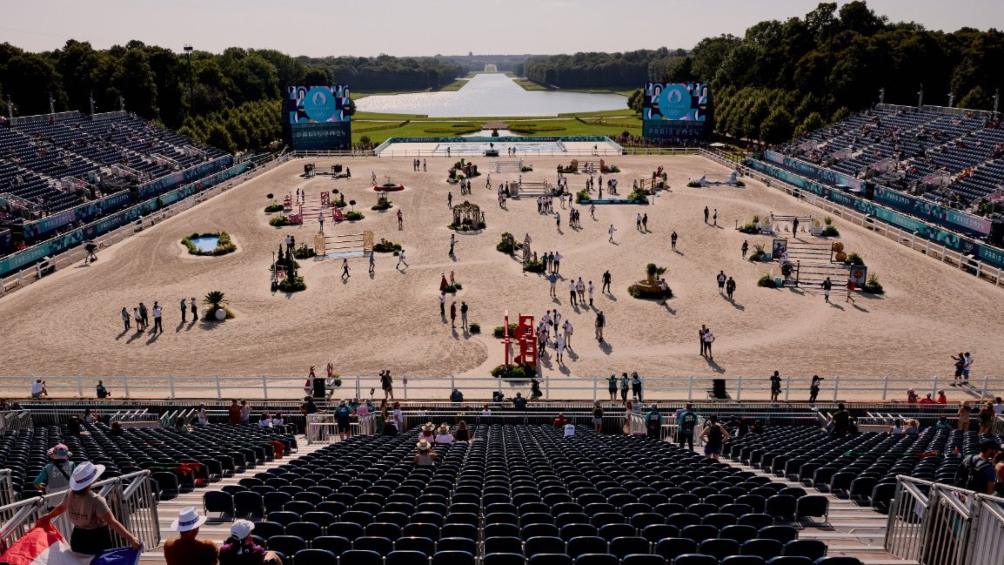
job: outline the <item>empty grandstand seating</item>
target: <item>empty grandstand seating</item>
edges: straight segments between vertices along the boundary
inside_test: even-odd
[[[247,482],[203,495],[207,511],[255,519],[258,541],[299,565],[322,562],[390,564],[537,564],[618,565],[808,563],[825,556],[826,545],[816,540],[800,540],[794,520],[799,498],[782,485],[671,445],[639,437],[599,435],[580,427],[570,439],[552,426],[477,425],[472,428],[472,442],[437,447],[437,464],[430,468],[413,464],[416,436],[356,436],[268,470],[258,482]],[[770,491],[760,498],[751,494]]]
[[[930,107],[916,108],[878,104],[874,109],[853,115],[840,122],[810,133],[780,148],[782,153],[803,159],[857,178],[868,178],[881,185],[920,195],[945,205],[967,209],[995,194],[1004,195],[1004,130],[999,119],[989,112],[954,110]]]
[[[65,210],[94,198],[126,189],[129,185],[147,182],[225,155],[215,148],[198,146],[190,139],[123,112],[115,112],[90,116],[73,111],[57,114],[14,119],[9,127],[0,127],[0,193],[15,196],[10,212],[29,219]]]
[[[752,434],[728,440],[722,448],[725,456],[776,475],[800,482],[806,486],[885,511],[894,493],[898,474],[931,481],[952,483],[963,455],[976,453],[980,436],[976,431],[941,430],[931,427],[917,434],[897,434],[874,432],[838,437],[816,427],[794,426],[775,426],[760,434]],[[798,517],[817,516],[824,511],[819,500],[799,490],[791,494],[799,495],[795,510]],[[767,489],[750,494],[768,497]]]
[[[72,461],[89,461],[106,465],[105,477],[112,477],[143,469],[152,470],[162,497],[168,498],[178,493],[242,472],[274,457],[276,440],[295,450],[297,440],[285,429],[262,428],[256,425],[237,426],[214,424],[195,428],[187,434],[170,429],[151,427],[125,428],[121,436],[111,435],[108,426],[98,423],[85,425],[86,433],[75,437],[59,426],[37,427],[32,430],[6,433],[0,439],[0,467],[11,469],[14,489],[24,497],[38,495],[31,483],[48,460],[46,450],[59,442],[65,443],[73,453]]]

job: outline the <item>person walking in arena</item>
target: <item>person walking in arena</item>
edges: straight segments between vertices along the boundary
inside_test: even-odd
[[[190,297],[190,310],[192,314],[192,322],[198,321],[197,306],[195,297]]]
[[[187,321],[186,317],[187,313],[187,302],[183,297],[180,301],[179,306],[180,312],[181,310],[182,323],[186,323]]]
[[[402,264],[407,268],[409,266],[405,258],[405,250],[402,248],[399,252],[398,256],[398,260],[397,264],[395,268],[399,270]]]
[[[602,284],[601,293],[610,293],[611,277],[609,270],[606,270],[602,276]]]
[[[342,269],[342,273],[341,277],[343,281],[347,280],[350,276],[350,271],[348,262],[347,258],[343,258]]]
[[[123,321],[124,327],[124,331],[128,331],[130,328],[130,315],[126,307],[122,307],[120,315]]]
[[[736,288],[736,283],[733,277],[729,276],[727,280],[725,286],[726,290],[726,294],[729,301],[734,302],[733,294]]]
[[[371,251],[369,255],[368,262],[368,271],[370,275],[375,274],[375,253]]]
[[[398,230],[401,231],[403,230],[403,216],[402,211],[398,208],[397,215]]]
[[[677,241],[678,239],[678,235],[676,231],[674,230],[671,234],[671,246],[672,250],[676,250]]]
[[[602,310],[599,310],[596,315],[595,322],[594,322],[596,337],[597,341],[602,344],[604,341],[603,331],[605,324],[605,316]]]
[[[741,249],[742,258],[746,260],[747,252],[748,254],[749,245],[747,240],[744,240]]]
[[[162,308],[157,301],[155,301],[152,310],[154,320],[154,324],[153,333],[155,334],[159,333],[163,333],[162,318]]]

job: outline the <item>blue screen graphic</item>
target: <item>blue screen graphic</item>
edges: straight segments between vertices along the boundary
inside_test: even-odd
[[[351,119],[349,115],[350,99],[349,87],[345,85],[336,85],[332,86],[315,86],[311,87],[297,86],[291,86],[287,88],[287,110],[290,124],[326,123],[335,122],[347,122]]]
[[[709,101],[709,93],[707,83],[647,83],[644,90],[643,105],[643,120],[648,121],[699,122],[705,122],[707,118]]]

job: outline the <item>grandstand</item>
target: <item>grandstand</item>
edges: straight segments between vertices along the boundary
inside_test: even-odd
[[[880,104],[873,109],[853,115],[840,122],[810,133],[783,146],[778,150],[785,155],[802,159],[850,176],[928,199],[934,203],[974,212],[982,201],[997,201],[1004,193],[1001,175],[1004,170],[1004,129],[998,116],[992,112],[927,106],[920,108]]]
[[[198,146],[190,139],[121,111],[90,115],[73,112],[12,118],[0,132],[0,226],[11,228],[17,236],[8,247],[0,248],[0,255],[11,252],[15,246],[31,245],[49,237],[57,230],[70,228],[79,220],[89,221],[176,187],[180,182],[171,176],[206,164],[216,163],[182,179],[190,182],[230,164],[230,158],[215,148]],[[86,203],[95,203],[98,209],[76,209]],[[43,226],[37,225],[44,217],[50,220]],[[155,190],[142,190],[152,184]],[[131,198],[112,198],[124,194]]]

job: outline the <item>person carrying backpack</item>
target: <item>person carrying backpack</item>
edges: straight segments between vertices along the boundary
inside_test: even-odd
[[[662,422],[662,416],[655,404],[653,404],[645,417],[647,436],[651,439],[660,439]]]
[[[68,489],[75,464],[69,459],[72,454],[65,444],[60,443],[48,450],[50,462],[43,467],[33,482],[35,488],[45,494],[50,494]]]
[[[963,459],[956,473],[955,482],[957,486],[983,494],[995,494],[996,475],[992,461],[994,457],[1001,448],[995,439],[985,438],[979,442],[979,453],[970,455]]]
[[[686,443],[691,451],[693,450],[693,438],[694,432],[697,422],[697,416],[692,410],[692,405],[687,403],[683,411],[679,413],[677,417],[678,435],[679,446],[682,448]]]

